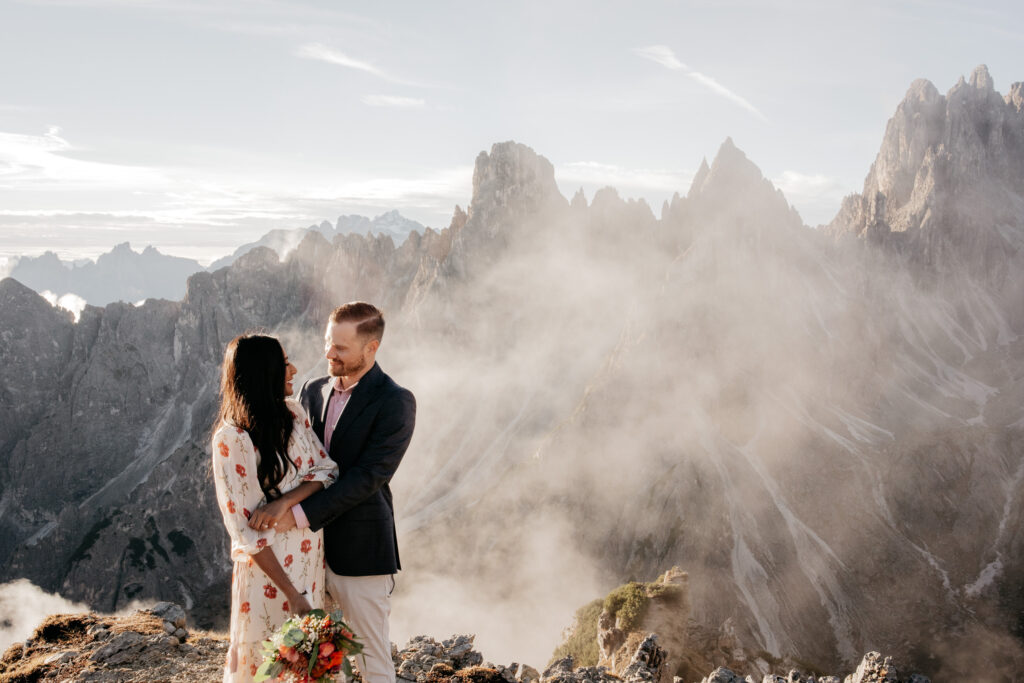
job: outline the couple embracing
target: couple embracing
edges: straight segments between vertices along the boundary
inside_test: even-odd
[[[369,303],[353,302],[333,310],[326,327],[325,350],[329,375],[306,382],[294,401],[292,381],[297,371],[277,339],[266,335],[242,335],[229,342],[222,367],[220,416],[213,440],[213,471],[219,505],[230,539],[233,565],[230,643],[223,681],[251,681],[262,659],[260,645],[290,617],[325,605],[325,593],[341,608],[364,648],[356,663],[366,683],[394,683],[389,634],[390,598],[399,561],[390,482],[409,444],[415,421],[415,397],[384,373],[374,359],[384,332],[383,314]]]

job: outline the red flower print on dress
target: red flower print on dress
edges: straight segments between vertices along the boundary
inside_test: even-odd
[[[291,416],[293,420],[297,417],[293,412],[289,411],[289,413]]]
[[[289,554],[284,559],[283,566],[287,568],[288,567],[292,564],[293,560],[293,555]]]
[[[241,477],[245,477],[246,475],[246,471],[243,465],[237,463],[236,467],[236,471]]]
[[[227,504],[227,509],[229,513],[234,514],[236,510],[236,509],[235,505],[233,501],[229,500]]]
[[[262,549],[262,548],[266,547],[268,541],[264,538],[260,538],[257,542],[257,547]]]
[[[244,508],[243,509],[243,514],[246,518],[246,519],[250,518],[251,514],[251,513],[248,509]]]
[[[314,464],[314,461],[312,457],[310,457],[308,461],[308,464],[311,468]]]
[[[305,427],[308,428],[310,427],[310,423],[308,419],[306,419],[305,422]]]
[[[311,473],[303,476],[303,481],[311,481],[315,479],[315,475]]]
[[[229,457],[229,449],[226,443],[222,441],[218,443],[218,451],[221,456],[226,458]]]
[[[319,452],[322,459],[324,459],[328,457],[326,452],[322,449]]]
[[[270,584],[266,584],[264,587],[264,594],[266,598],[272,599],[276,598],[277,592],[276,587]]]
[[[256,674],[258,668],[256,664],[251,664],[250,667],[250,675],[254,677]]]
[[[288,613],[290,610],[289,604],[287,600],[283,602],[282,608],[284,612]]]
[[[296,467],[299,468],[302,466],[302,460],[301,456],[297,456],[295,460],[294,461]]]
[[[244,614],[249,613],[250,609],[250,603],[248,602],[243,602],[241,606],[240,607],[240,612]]]
[[[236,431],[238,434],[242,434],[244,430],[242,428],[238,427],[236,427]]]
[[[313,590],[315,593],[316,587],[316,582],[313,582],[312,588],[312,592]]]
[[[300,548],[301,552],[305,554],[310,552],[312,548],[311,540],[306,539],[302,541]]]
[[[321,538],[318,538],[318,547],[317,545],[318,550],[320,549],[321,545]]]

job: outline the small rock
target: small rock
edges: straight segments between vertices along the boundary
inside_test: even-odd
[[[739,676],[729,669],[724,667],[719,667],[712,672],[709,676],[703,679],[702,683],[746,683]]]
[[[94,652],[89,658],[92,662],[116,664],[125,661],[135,652],[143,647],[143,636],[136,632],[128,631],[117,635],[108,643]]]
[[[63,664],[73,660],[80,654],[76,651],[69,650],[66,651],[55,653],[47,657],[44,661],[45,664],[51,664],[59,667]]]
[[[148,611],[164,620],[171,623],[177,628],[184,627],[186,622],[186,615],[183,609],[179,606],[170,602],[161,602],[152,607]]]
[[[539,672],[534,668],[525,664],[521,664],[516,674],[516,679],[522,683],[537,683],[541,677]]]
[[[188,632],[183,628],[179,628],[174,631],[172,635],[180,641],[184,641],[188,636]]]
[[[177,628],[173,623],[168,621],[164,621],[162,625],[164,631],[169,634],[173,634],[177,629]]]

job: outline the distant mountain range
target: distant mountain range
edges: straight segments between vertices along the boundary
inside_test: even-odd
[[[559,193],[551,163],[521,143],[502,142],[476,157],[471,201],[443,230],[414,231],[400,245],[387,236],[307,234],[283,260],[268,247],[254,247],[226,268],[191,275],[183,300],[87,307],[77,324],[13,278],[0,281],[0,579],[27,577],[45,589],[111,612],[142,598],[180,601],[199,625],[223,625],[230,589],[228,547],[209,480],[209,442],[224,346],[237,333],[260,327],[278,333],[304,379],[323,373],[321,334],[327,315],[338,302],[362,299],[378,302],[389,319],[379,362],[418,397],[417,433],[393,484],[404,568],[393,614],[417,634],[460,623],[490,652],[513,639],[526,659],[543,662],[577,607],[629,580],[648,580],[673,564],[688,572],[690,615],[696,624],[727,630],[737,650],[798,657],[820,671],[855,665],[864,649],[884,649],[936,680],[1003,680],[1024,669],[1024,146],[1024,86],[1000,96],[983,66],[943,95],[925,81],[913,84],[890,122],[862,193],[850,197],[827,230],[811,229],[731,139],[659,213],[610,189],[569,200]]]
[[[239,247],[233,254],[219,259],[206,268],[195,260],[167,255],[150,246],[137,253],[127,242],[118,245],[95,261],[62,262],[54,252],[47,252],[40,256],[19,258],[10,268],[8,275],[38,292],[50,292],[57,297],[70,294],[76,295],[92,305],[101,306],[118,301],[137,303],[149,298],[179,300],[185,295],[187,277],[202,270],[213,271],[231,264],[241,256],[259,246],[269,247],[283,258],[312,230],[330,239],[337,235],[359,234],[389,237],[398,245],[412,232],[425,230],[424,226],[400,215],[398,211],[391,211],[372,219],[356,215],[339,216],[335,227],[325,221],[319,225],[303,229],[281,229],[270,231],[259,240]]]

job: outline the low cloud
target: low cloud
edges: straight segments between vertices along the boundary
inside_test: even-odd
[[[560,183],[594,185],[599,187],[610,186],[619,189],[648,189],[660,192],[676,192],[685,193],[692,181],[693,172],[673,169],[663,169],[629,168],[612,164],[590,161],[579,161],[563,164],[556,169],[556,178]]]
[[[69,311],[73,316],[75,322],[79,321],[82,312],[87,303],[85,299],[73,293],[67,293],[62,295],[58,295],[48,290],[45,290],[39,294],[56,308],[60,308]]]
[[[27,639],[44,618],[52,614],[65,613],[81,613],[90,611],[86,605],[69,601],[55,594],[47,593],[26,579],[20,579],[0,585],[0,652],[5,651],[11,644]]]

